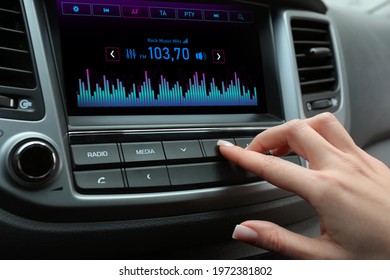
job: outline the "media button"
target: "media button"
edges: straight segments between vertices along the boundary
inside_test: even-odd
[[[122,13],[123,17],[128,18],[149,18],[149,11],[148,7],[138,6],[122,6]]]
[[[93,12],[94,16],[116,17],[120,17],[121,15],[120,10],[120,6],[118,5],[107,5],[97,4],[93,4]]]
[[[154,161],[158,161],[165,160],[165,156],[161,142],[146,142],[144,143],[123,143],[122,148],[124,156],[126,162],[137,162]]]
[[[156,19],[169,19],[173,20],[176,19],[176,9],[172,8],[164,8],[156,7],[152,7],[150,8],[151,18]]]
[[[94,144],[92,145],[72,145],[71,149],[73,157],[73,161],[76,166],[108,164],[120,163],[120,159],[118,149],[116,144]]]
[[[62,3],[62,11],[63,15],[72,15],[87,16],[92,14],[91,4],[76,3],[70,2],[66,2]]]
[[[224,22],[229,20],[228,12],[226,11],[207,10],[204,10],[204,14],[206,22],[207,21],[219,21]]]
[[[230,12],[230,19],[232,22],[243,23],[252,23],[253,21],[253,15],[251,12],[247,12],[233,11],[235,12]]]
[[[98,189],[102,190],[107,189],[107,190],[112,189],[124,189],[125,187],[121,170],[119,168],[114,170],[106,170],[86,171],[74,172],[75,181],[77,186],[82,189],[87,190]]]
[[[203,17],[202,10],[194,9],[178,9],[178,19],[183,20],[203,21]]]

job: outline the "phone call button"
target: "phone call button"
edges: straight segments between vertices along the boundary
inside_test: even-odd
[[[74,173],[77,186],[81,189],[87,190],[96,189],[121,189],[125,188],[122,173],[120,169],[115,169],[111,170],[86,171],[80,171]]]

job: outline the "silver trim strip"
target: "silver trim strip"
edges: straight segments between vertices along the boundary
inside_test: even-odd
[[[89,131],[70,131],[68,136],[83,136],[98,135],[103,136],[107,135],[124,134],[142,134],[165,133],[202,133],[221,132],[225,132],[254,131],[265,130],[271,127],[250,127],[242,128],[233,127],[229,128],[202,128],[196,129],[192,128],[186,129],[149,129],[143,130],[139,129],[129,130],[105,130],[99,131],[101,130]]]

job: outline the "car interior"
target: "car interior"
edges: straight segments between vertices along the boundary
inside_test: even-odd
[[[363,149],[386,163],[390,164],[390,123],[386,115],[390,110],[390,26],[387,14],[340,5],[336,1],[304,0],[177,0],[1,0],[0,5],[0,259],[282,259],[286,257],[233,240],[231,235],[235,225],[251,219],[272,221],[295,232],[311,237],[319,236],[319,219],[310,205],[295,194],[282,190],[259,177],[230,163],[221,156],[216,144],[220,138],[246,148],[257,134],[293,119],[306,119],[325,112],[333,113]],[[297,154],[292,153],[282,158],[305,168],[308,164]],[[381,1],[380,7],[386,7],[389,1]]]

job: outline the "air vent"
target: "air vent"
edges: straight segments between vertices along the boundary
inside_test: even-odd
[[[35,77],[33,71],[33,67],[26,27],[20,1],[14,0],[1,0],[0,3],[0,86],[27,88],[35,88],[36,84]]]
[[[337,87],[337,79],[336,68],[332,43],[328,22],[303,19],[292,19],[291,24],[298,68],[302,94],[310,94],[334,91]]]

